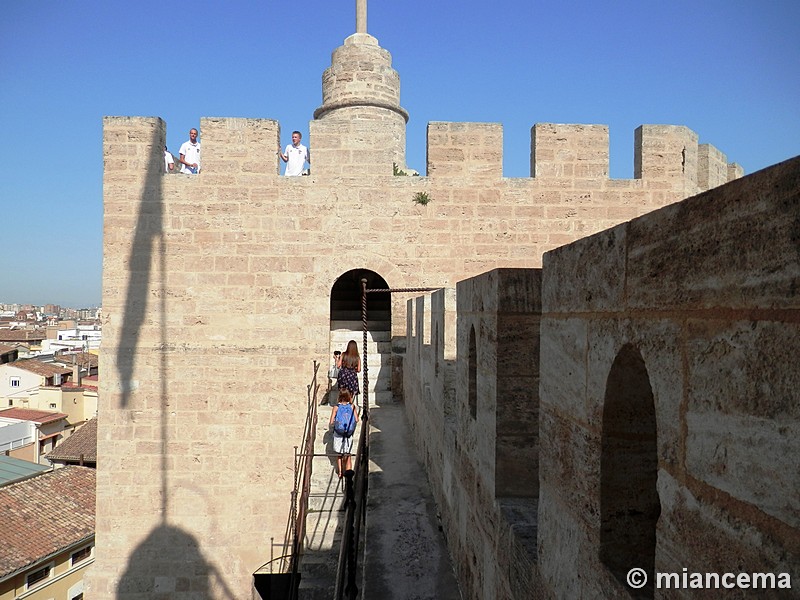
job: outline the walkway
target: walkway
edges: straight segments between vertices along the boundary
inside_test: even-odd
[[[365,552],[364,575],[361,588],[363,600],[459,600],[460,596],[443,535],[439,529],[428,481],[414,451],[403,406],[385,402],[371,409],[371,450],[368,508],[363,542]],[[335,459],[323,456],[314,459],[309,515],[307,521],[306,552],[302,563],[301,600],[331,599],[341,534],[343,489],[334,471]],[[320,406],[316,453],[331,452],[328,426],[329,406]]]
[[[414,450],[403,405],[385,404],[371,410],[370,465],[369,494],[367,511],[364,592],[364,600],[458,600],[460,596],[447,548],[436,517],[436,510],[427,478]]]

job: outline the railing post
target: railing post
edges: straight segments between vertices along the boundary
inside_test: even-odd
[[[357,546],[353,524],[356,510],[355,489],[354,479],[355,473],[353,470],[347,470],[344,475],[345,479],[345,504],[347,519],[345,530],[345,534],[349,536],[347,547],[347,579],[344,590],[345,597],[353,600],[357,597],[358,591],[356,580],[357,562],[356,558]]]
[[[364,414],[368,416],[369,408],[368,392],[369,380],[368,354],[367,305],[367,278],[361,278],[362,290],[362,299],[361,297],[362,308],[363,351],[362,349],[363,361],[363,398]]]

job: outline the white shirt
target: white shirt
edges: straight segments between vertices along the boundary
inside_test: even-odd
[[[198,165],[197,169],[198,173],[200,169],[200,141],[193,144],[189,140],[181,145],[179,153],[187,163],[192,164],[196,163]],[[182,173],[192,174],[192,170],[186,165],[182,164],[180,171]]]
[[[174,160],[172,154],[165,150],[164,154],[165,162],[165,172],[169,172],[170,170],[170,165],[174,165]]]
[[[298,176],[302,175],[303,170],[305,163],[308,159],[308,149],[303,145],[299,143],[296,147],[290,144],[286,146],[284,153],[288,158],[284,175],[287,176]]]

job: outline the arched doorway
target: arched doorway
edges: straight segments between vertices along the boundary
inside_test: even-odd
[[[362,288],[361,279],[367,279],[367,289],[388,289],[389,285],[378,273],[364,269],[354,269],[341,275],[332,286],[330,300],[330,355],[336,350],[344,351],[349,340],[356,340],[361,354],[363,337],[362,324]],[[391,293],[382,292],[367,294],[369,382],[370,402],[374,404],[391,401]]]
[[[601,506],[600,559],[619,582],[637,598],[652,598],[655,565],[656,527],[661,508],[657,488],[658,459],[656,418],[653,392],[643,358],[635,347],[629,344],[621,349],[611,367],[607,381],[603,411],[601,467]],[[639,590],[631,590],[626,583],[626,575],[633,566],[645,569],[648,576],[648,585]]]

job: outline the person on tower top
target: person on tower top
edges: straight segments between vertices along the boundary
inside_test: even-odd
[[[287,163],[284,174],[286,176],[299,176],[303,174],[303,170],[306,162],[310,163],[310,159],[308,149],[300,143],[302,136],[299,131],[292,132],[292,144],[286,146],[285,152],[281,152],[278,148],[278,153],[282,160]]]
[[[192,128],[189,133],[190,140],[182,144],[179,151],[179,161],[181,165],[180,173],[191,174],[197,174],[200,170],[200,143],[197,139],[198,133],[197,129]]]

